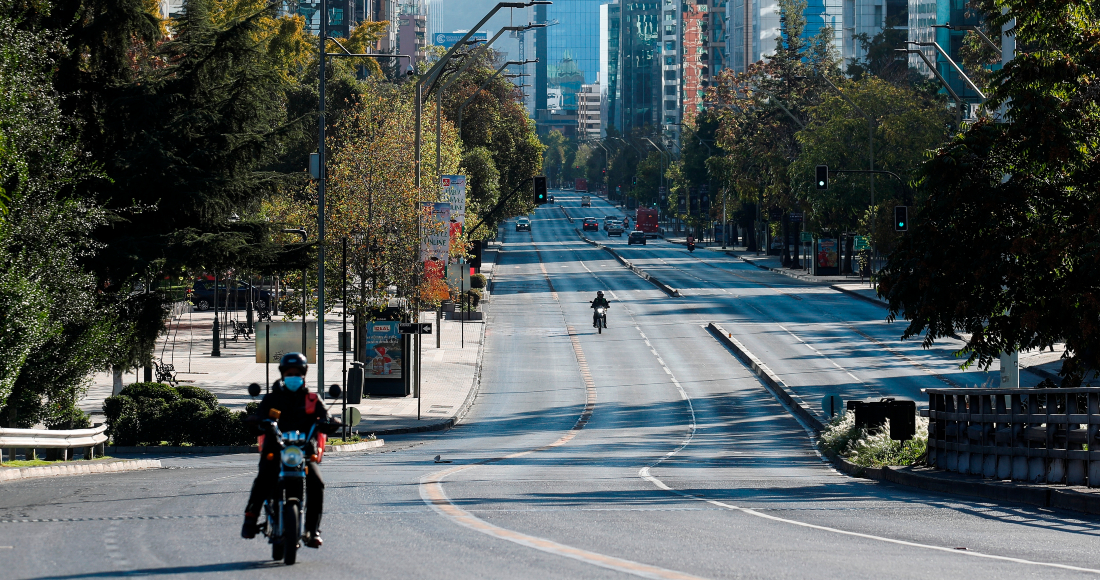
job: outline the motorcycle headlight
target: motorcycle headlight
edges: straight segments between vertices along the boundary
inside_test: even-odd
[[[290,446],[282,450],[281,455],[281,459],[284,464],[291,467],[296,467],[302,464],[304,460],[304,454],[300,447]]]

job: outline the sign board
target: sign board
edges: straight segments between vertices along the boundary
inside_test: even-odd
[[[450,204],[450,218],[460,225],[464,224],[466,204],[467,186],[466,175],[441,175],[441,183],[442,191],[445,197],[446,202]]]
[[[303,325],[301,321],[279,321],[277,322],[261,322],[255,324],[256,337],[255,344],[255,362],[260,363],[269,362],[278,363],[283,355],[292,352],[302,352],[302,335]],[[306,354],[309,364],[316,364],[316,321],[307,320],[305,325],[306,329]],[[267,356],[270,349],[270,358]]]
[[[425,221],[424,227],[425,233],[421,243],[421,261],[426,262],[430,260],[447,260],[450,249],[450,231],[449,224],[451,216],[451,208],[449,203],[442,203],[422,202],[422,217]]]
[[[402,340],[398,321],[372,321],[365,324],[364,331],[365,352],[363,354],[365,380],[390,379],[399,379],[402,375]]]
[[[428,335],[432,334],[432,323],[399,323],[399,330],[400,334],[415,334]]]
[[[447,282],[450,287],[458,289],[461,288],[470,289],[470,272],[471,268],[466,264],[449,264],[447,267]]]
[[[362,421],[361,411],[355,407],[348,407],[345,412],[343,419],[344,424],[348,426],[349,428],[357,425]]]
[[[455,45],[467,33],[461,32],[454,33],[436,33],[431,36],[433,45],[441,46],[448,49]],[[477,40],[488,41],[488,36],[486,32],[476,32],[471,36],[470,41]]]
[[[836,268],[838,265],[837,240],[826,238],[818,240],[817,261],[817,265],[821,268]]]
[[[801,223],[803,220],[803,212],[791,212],[789,215],[789,221],[793,223]]]
[[[822,408],[824,413],[827,417],[831,418],[837,415],[842,415],[845,411],[844,402],[838,395],[833,394],[827,395],[822,399]]]
[[[802,231],[800,234],[800,242],[807,243],[812,242],[812,232]]]
[[[866,237],[864,236],[854,236],[853,247],[855,251],[867,250],[871,248]]]

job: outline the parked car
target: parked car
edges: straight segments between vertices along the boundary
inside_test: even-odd
[[[632,230],[628,236],[628,245],[639,244],[646,245],[646,236],[644,232],[639,230]]]
[[[592,217],[585,217],[583,221],[582,228],[583,231],[599,231],[599,224],[596,218]]]
[[[224,281],[218,281],[218,310],[227,309],[243,310],[247,308],[250,291],[253,297],[253,307],[258,310],[266,310],[270,308],[272,298],[269,292],[254,287],[247,282],[235,281],[230,282],[233,289],[229,289]],[[189,292],[189,300],[197,311],[204,311],[214,308],[214,282],[210,280],[199,280],[194,282],[193,287]]]
[[[531,220],[527,217],[519,217],[516,221],[516,231],[526,231],[531,232]]]
[[[609,237],[615,235],[620,237],[623,235],[624,231],[623,225],[617,221],[613,221],[609,223],[607,229],[607,233]]]

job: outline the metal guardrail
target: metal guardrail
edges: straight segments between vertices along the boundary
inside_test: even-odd
[[[24,429],[0,428],[0,462],[2,462],[4,449],[68,449],[87,448],[85,459],[93,459],[98,447],[99,455],[103,455],[102,446],[109,440],[105,433],[107,425],[100,425],[89,429],[67,430]]]
[[[1081,388],[1025,389],[969,388],[926,389],[929,399],[928,462],[939,469],[1003,480],[1100,487],[1100,388]]]

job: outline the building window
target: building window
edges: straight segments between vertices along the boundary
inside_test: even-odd
[[[666,41],[665,44],[665,50],[673,51],[676,49],[676,45],[675,41]]]
[[[666,100],[665,103],[665,109],[668,110],[675,110],[677,107],[677,102],[674,100]]]
[[[666,11],[668,12],[665,12],[665,20],[668,21],[676,21],[675,12],[670,11]]]
[[[880,5],[875,5],[874,8],[874,26],[877,28],[881,28],[883,25],[883,7]]]
[[[667,70],[664,72],[664,76],[665,80],[669,80],[673,81],[677,79],[677,72],[673,70]]]
[[[666,35],[675,35],[676,33],[676,29],[675,25],[666,25],[665,27],[665,31],[664,31]]]
[[[672,56],[666,56],[665,59],[665,65],[667,65],[672,66],[677,64],[676,61],[676,57]]]
[[[670,125],[677,124],[677,120],[675,116],[666,116],[664,120],[664,124],[668,124]]]
[[[665,95],[674,96],[677,94],[677,86],[673,85],[666,85],[665,88]]]

